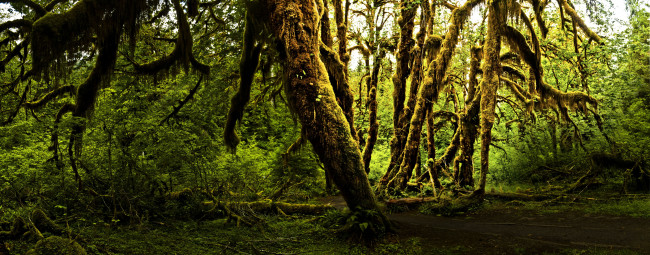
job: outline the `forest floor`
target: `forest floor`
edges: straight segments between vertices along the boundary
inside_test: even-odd
[[[445,250],[455,254],[480,254],[598,254],[650,254],[650,218],[645,215],[650,209],[650,200],[644,199],[630,203],[625,203],[613,206],[608,202],[609,208],[605,208],[601,205],[593,207],[594,203],[578,203],[548,207],[536,205],[510,204],[497,201],[477,210],[452,216],[432,215],[423,214],[416,210],[412,210],[389,214],[389,218],[396,224],[398,235],[393,237],[397,242],[415,238],[419,240],[422,250]],[[345,204],[341,197],[330,197],[320,200],[332,204],[338,208],[343,208]],[[635,213],[621,212],[622,207],[634,207],[635,203],[639,208]],[[598,208],[611,210],[608,214],[598,210]]]
[[[341,197],[328,197],[313,199],[311,203],[331,204],[339,210],[328,212],[321,216],[302,216],[258,215],[265,223],[249,227],[237,225],[224,219],[203,220],[181,219],[159,219],[142,222],[108,222],[91,218],[70,217],[70,222],[57,220],[58,224],[69,227],[68,237],[80,243],[89,254],[359,254],[536,254],[650,254],[650,196],[645,195],[638,197],[629,197],[590,199],[584,198],[550,204],[544,202],[503,200],[488,197],[482,205],[465,211],[434,213],[424,204],[417,208],[408,209],[387,206],[388,215],[395,225],[397,233],[388,236],[370,247],[354,242],[346,241],[325,223],[340,216],[346,205]],[[29,240],[19,240],[8,242],[0,241],[0,246],[4,246],[6,253],[0,248],[0,254],[23,254],[34,246],[34,242]]]

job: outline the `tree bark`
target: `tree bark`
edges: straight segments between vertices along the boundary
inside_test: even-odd
[[[363,152],[363,161],[365,168],[365,172],[368,174],[370,171],[370,163],[373,150],[377,140],[378,134],[379,124],[377,120],[378,107],[377,98],[377,93],[379,78],[379,74],[381,67],[381,63],[387,52],[383,49],[379,49],[379,54],[375,58],[374,63],[369,82],[368,91],[369,89],[368,98],[368,104],[369,122],[368,135]]]
[[[474,186],[473,171],[474,167],[473,163],[474,147],[478,132],[479,120],[479,107],[474,107],[475,100],[481,100],[477,96],[477,90],[479,85],[476,76],[479,71],[482,54],[482,49],[474,46],[471,50],[468,94],[465,104],[466,106],[463,114],[461,114],[460,123],[460,154],[455,160],[454,166],[457,166],[457,170],[454,175],[455,182],[462,187],[463,186]]]
[[[398,20],[398,24],[400,28],[400,38],[398,44],[396,71],[392,78],[393,84],[393,136],[390,141],[391,159],[386,174],[382,177],[380,185],[386,185],[395,173],[394,169],[399,166],[400,156],[403,150],[408,130],[408,121],[404,121],[412,116],[412,107],[404,109],[404,105],[406,90],[406,82],[410,72],[409,64],[411,59],[410,52],[414,45],[414,41],[412,38],[414,27],[414,20],[417,9],[413,6],[409,7],[409,5],[413,5],[411,1],[403,0],[400,5],[400,16]],[[417,84],[411,82],[411,90],[416,92],[409,95],[409,101],[417,97]],[[420,66],[414,64],[413,68],[420,68]],[[426,29],[426,26],[421,26],[421,29]],[[412,76],[413,80],[417,76]]]
[[[468,0],[463,6],[456,9],[452,12],[451,17],[450,24],[442,44],[440,51],[434,59],[428,66],[427,74],[419,90],[417,102],[410,123],[409,131],[403,153],[403,158],[400,164],[398,172],[388,183],[387,188],[391,188],[404,189],[408,181],[406,178],[413,169],[418,152],[423,124],[426,113],[426,109],[430,102],[437,100],[438,94],[444,85],[443,81],[449,66],[459,39],[459,35],[460,31],[470,14],[472,9],[482,1],[478,0]]]
[[[481,174],[479,182],[479,186],[473,194],[483,196],[485,192],[486,179],[489,168],[489,151],[492,138],[491,131],[495,118],[496,95],[499,85],[499,75],[501,71],[500,62],[501,35],[502,25],[505,24],[505,11],[503,2],[499,0],[495,0],[490,3],[488,7],[488,18],[487,33],[483,51],[484,62],[483,67],[483,79],[481,83],[480,118],[481,152],[480,151],[481,161]]]
[[[353,107],[354,101],[354,96],[350,88],[348,77],[347,62],[349,58],[346,50],[347,38],[343,41],[339,41],[339,52],[333,51],[333,39],[330,31],[329,8],[326,1],[324,1],[324,10],[321,23],[321,39],[326,47],[321,48],[321,55],[328,71],[328,74],[338,102],[343,111],[350,126],[351,132],[355,140],[359,139],[354,124],[354,111]],[[337,25],[337,29],[343,29],[343,31],[337,30],[339,37],[346,37],[347,32],[345,25],[338,23],[342,22],[337,15],[336,19]],[[337,13],[339,8],[335,4],[335,13]]]
[[[249,6],[249,11],[254,11],[256,16],[262,18],[275,38],[279,41],[280,54],[284,61],[284,84],[290,107],[299,119],[306,137],[311,143],[316,153],[323,164],[332,174],[334,182],[340,190],[349,208],[353,210],[379,210],[364,169],[360,151],[351,133],[350,127],[341,108],[338,104],[325,67],[319,56],[319,24],[321,15],[317,12],[323,10],[322,1],[278,0],[260,0],[261,6]],[[389,225],[387,219],[382,215],[382,221],[377,224]]]

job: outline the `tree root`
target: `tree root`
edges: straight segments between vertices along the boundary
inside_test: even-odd
[[[225,214],[229,221],[235,221],[238,227],[242,224],[252,226],[262,222],[262,219],[256,215],[257,213],[270,214],[291,215],[296,214],[317,215],[322,214],[326,211],[336,209],[330,205],[296,204],[281,202],[275,202],[271,200],[261,200],[263,201],[245,202],[236,202],[212,201],[204,202],[203,205],[211,209],[206,210],[207,216],[221,213],[222,215]]]
[[[9,231],[0,231],[0,240],[12,240],[24,238],[32,238],[38,240],[44,239],[42,231],[48,232],[56,235],[60,235],[64,233],[64,229],[55,223],[47,216],[43,210],[39,209],[35,209],[33,212],[29,224],[21,217],[16,217]]]

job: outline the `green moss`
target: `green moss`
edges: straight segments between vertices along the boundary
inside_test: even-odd
[[[78,255],[87,254],[83,247],[73,240],[67,239],[60,237],[56,236],[52,236],[42,240],[36,243],[36,247],[25,254],[30,255],[50,255],[54,254],[65,255]]]

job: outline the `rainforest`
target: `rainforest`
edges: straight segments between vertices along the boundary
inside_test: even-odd
[[[645,254],[650,252],[650,2],[643,0],[1,0],[0,5],[0,254],[563,254]]]

